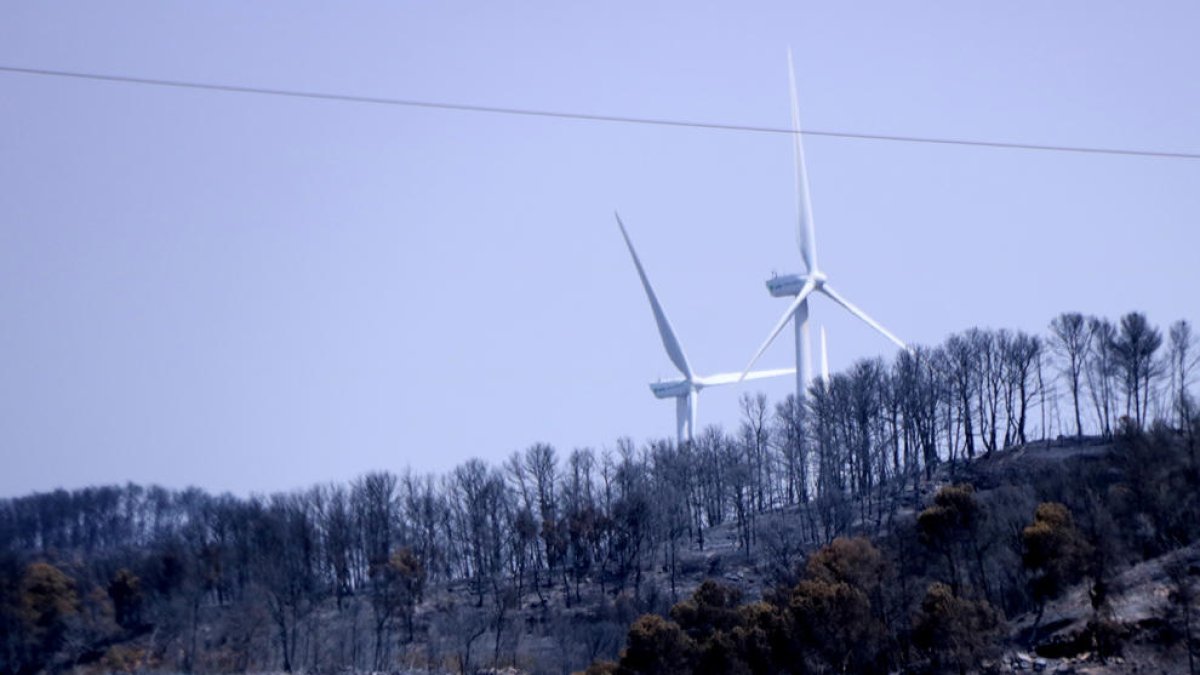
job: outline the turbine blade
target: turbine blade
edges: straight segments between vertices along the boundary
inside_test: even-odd
[[[614,213],[623,237],[631,254],[634,263],[651,306],[663,345],[670,359],[673,363],[689,381],[693,378],[693,374],[685,354],[662,307],[659,302],[633,246],[625,227],[618,214]]]
[[[793,302],[781,317],[766,339],[752,358],[744,370],[739,381],[745,380],[751,369],[760,357],[786,325],[802,302],[811,294],[815,287],[815,279],[810,277],[805,283]]]
[[[795,368],[784,368],[782,369],[773,369],[757,371],[752,371],[746,375],[746,380],[753,380],[766,379],[783,376],[795,375]]]
[[[897,337],[873,319],[860,309],[838,294],[830,285],[826,284],[822,287],[821,291],[834,301],[842,306],[848,311],[866,323],[879,332],[902,349],[908,350],[908,346]]]
[[[697,381],[700,386],[709,387],[736,383],[743,380],[743,372],[732,372],[700,377]],[[753,371],[745,374],[744,380],[749,381],[791,375],[795,373],[794,367],[784,369],[776,369]]]
[[[789,46],[788,53],[788,61],[791,109],[791,119],[793,134],[798,215],[797,240],[805,265],[810,273],[818,271],[814,226],[810,202],[809,187],[805,163],[799,113],[798,100],[792,54]]]

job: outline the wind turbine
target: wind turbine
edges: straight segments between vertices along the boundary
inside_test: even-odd
[[[795,155],[798,214],[797,240],[806,272],[773,277],[765,283],[773,297],[795,297],[744,370],[748,374],[761,355],[790,321],[794,323],[796,346],[797,402],[804,400],[811,377],[811,348],[808,324],[809,313],[808,298],[815,293],[821,293],[866,323],[902,349],[908,349],[906,344],[835,290],[828,282],[828,277],[818,266],[815,235],[810,203],[808,182],[804,159],[792,54],[788,49],[788,60],[791,106],[791,116]]]
[[[657,398],[676,398],[677,441],[681,444],[694,440],[695,435],[699,392],[704,388],[735,383],[745,380],[754,380],[792,374],[795,369],[780,369],[739,373],[724,373],[708,376],[697,375],[691,367],[680,343],[652,287],[619,214],[615,214],[618,225],[632,258],[651,307],[663,345],[669,358],[684,377],[679,379],[651,383],[650,388]]]

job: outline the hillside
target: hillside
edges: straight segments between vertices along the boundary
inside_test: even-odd
[[[529,533],[527,541],[544,544],[563,556],[541,568],[506,567],[489,577],[473,572],[485,559],[467,557],[466,573],[425,568],[417,548],[401,548],[382,565],[369,565],[345,587],[321,585],[305,573],[336,548],[337,499],[320,492],[261,501],[115,487],[122,494],[141,494],[145,505],[135,520],[152,529],[141,543],[119,538],[121,501],[96,509],[106,490],[29,497],[4,503],[3,654],[13,673],[46,670],[243,672],[287,668],[304,671],[407,669],[449,673],[498,667],[536,673],[572,672],[593,663],[595,672],[943,672],[1042,669],[1059,672],[1186,672],[1200,530],[1195,423],[1187,434],[1160,426],[1148,433],[1129,429],[1116,438],[1029,444],[952,462],[878,484],[866,495],[831,494],[790,505],[732,514],[716,525],[691,529],[685,519],[667,520],[649,492],[636,492],[604,513],[621,525],[578,525],[579,515],[563,518],[567,528],[610,533],[609,557],[582,568],[570,548],[594,535]],[[372,474],[356,485],[355,522],[370,522],[369,491],[382,479]],[[76,514],[62,531],[48,528],[55,504]],[[449,524],[449,544],[462,544],[465,520]],[[19,537],[24,522],[39,522],[35,538]],[[397,489],[399,503],[422,494]],[[186,517],[171,516],[168,505],[182,505]],[[670,662],[646,661],[647,648]],[[613,473],[612,482],[644,479]]]
[[[903,579],[904,549],[918,539],[928,548],[937,548],[928,524],[946,494],[969,495],[975,521],[957,520],[964,539],[944,550],[978,536],[977,554],[982,590],[964,578],[953,595],[985,606],[994,597],[999,617],[987,626],[988,638],[965,646],[953,627],[941,626],[943,644],[915,648],[925,654],[908,653],[905,672],[1036,672],[1075,673],[1190,672],[1188,644],[1195,650],[1191,625],[1200,566],[1200,544],[1180,545],[1182,531],[1162,532],[1152,508],[1123,513],[1131,496],[1145,508],[1158,498],[1168,509],[1178,496],[1179,513],[1167,518],[1180,527],[1183,512],[1194,514],[1195,499],[1171,494],[1171,486],[1195,488],[1194,441],[1161,428],[1153,437],[1137,433],[1111,442],[1096,438],[1023,445],[956,467],[943,466],[907,505],[898,507],[886,522],[856,521],[849,530],[880,543],[882,563],[875,579],[862,585],[866,595],[906,594],[888,584],[920,586],[946,576],[935,561],[924,557]],[[706,552],[691,551],[683,557],[689,577],[679,586],[694,590],[701,579],[715,578],[744,603],[766,597],[768,603],[796,609],[799,590],[808,584],[846,581],[861,573],[847,566],[862,564],[863,553],[845,546],[819,547],[819,541],[803,548],[799,587],[779,589],[796,581],[774,561],[769,543],[749,558],[735,550],[736,533],[728,526],[709,531],[708,540],[722,542]],[[630,656],[638,648],[678,657],[691,651],[688,671],[785,672],[763,660],[731,661],[727,652],[753,648],[738,644],[745,626],[725,627],[735,646],[722,644],[717,668],[710,659],[722,633],[697,632],[684,621],[712,590],[702,591],[667,614],[684,630],[675,638],[660,626],[636,625],[620,664],[593,668],[593,672],[674,672],[667,664]],[[1045,571],[1029,562],[1029,529],[1038,503],[1075,504],[1077,517],[1070,525],[1086,552],[1074,551],[1076,570],[1059,580],[1055,589],[1036,590],[1036,580]],[[928,593],[923,602],[910,603],[912,628],[891,629],[891,640],[915,642],[929,613]],[[792,509],[763,514],[761,525],[764,534],[786,528],[803,516]],[[861,632],[849,626],[843,635],[824,624],[810,650]],[[796,672],[824,672],[829,665],[800,656]],[[870,660],[857,662],[843,653],[841,667],[875,671]],[[828,621],[845,620],[844,607],[820,609],[816,611]],[[1009,552],[983,552],[1007,542],[1017,544]],[[877,616],[886,623],[910,617],[885,617],[886,609]],[[853,624],[867,622],[874,612],[864,612]],[[1120,530],[1130,515],[1137,528]],[[1037,607],[1039,593],[1045,598],[1044,610]],[[852,640],[846,644],[847,654],[855,650]],[[671,643],[689,637],[684,646]]]

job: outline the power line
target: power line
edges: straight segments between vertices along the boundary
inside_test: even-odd
[[[793,134],[793,130],[786,128],[723,123],[622,116],[440,102],[419,100],[232,85],[19,67],[0,65],[0,72],[199,90],[254,94],[320,100],[498,114],[619,123],[777,134]],[[1164,151],[1018,143],[978,140],[814,130],[803,130],[804,135],[866,140],[968,146],[1009,149],[1182,159],[1200,159],[1200,153],[1169,152]]]

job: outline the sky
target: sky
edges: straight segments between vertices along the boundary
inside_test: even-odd
[[[618,209],[694,368],[702,373],[741,369],[788,303],[764,289],[771,273],[799,272],[792,151],[787,135],[515,116],[167,88],[0,72],[0,496],[130,481],[246,494],[296,489],[377,470],[443,472],[473,456],[495,463],[536,442],[604,450],[626,435],[638,442],[674,434],[674,403],[653,398],[646,384],[674,374],[612,214]],[[789,124],[786,51],[792,47],[805,129],[1040,144],[1200,152],[1199,5],[1192,2],[660,2],[390,2],[11,2],[0,5],[0,65],[475,105],[776,127]],[[1200,160],[1042,152],[807,136],[805,145],[821,266],[841,292],[909,343],[937,344],[949,333],[980,325],[1042,332],[1053,315],[1070,309],[1114,318],[1137,308],[1162,327],[1179,318],[1199,323]],[[815,299],[811,319],[828,330],[831,368],[893,353],[890,343],[822,297]],[[785,378],[745,388],[706,389],[699,405],[700,424],[737,425],[739,395],[760,390],[778,402],[795,386]],[[762,367],[793,366],[790,330],[762,358]]]

